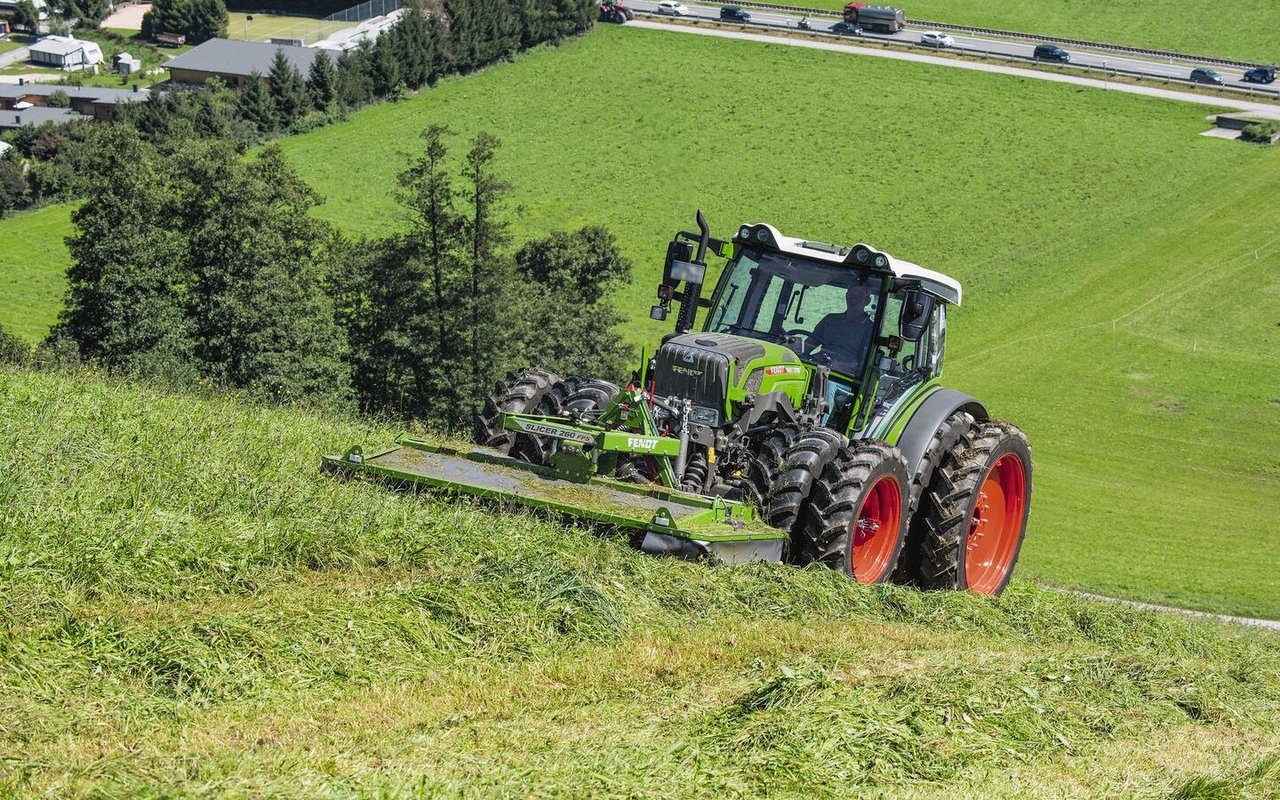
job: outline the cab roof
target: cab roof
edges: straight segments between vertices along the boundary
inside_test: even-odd
[[[741,226],[734,240],[766,246],[784,253],[814,260],[862,267],[851,259],[855,250],[862,248],[886,257],[888,270],[899,280],[918,282],[923,290],[943,301],[957,306],[961,304],[962,290],[959,282],[944,274],[895,257],[862,243],[848,247],[785,236],[774,227],[766,223],[754,223]],[[769,231],[763,242],[759,237],[759,232],[763,229]]]

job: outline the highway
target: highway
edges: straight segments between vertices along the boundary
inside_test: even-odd
[[[1113,53],[1100,53],[1064,47],[1072,56],[1071,66],[1135,73],[1156,78],[1187,80],[1195,63],[1149,60]],[[942,52],[985,54],[1030,60],[1035,44],[999,38],[983,38],[951,33],[955,43],[953,47],[942,49]],[[724,24],[744,28],[777,28],[798,30],[799,16],[770,11],[748,9],[752,22],[744,24],[725,21]],[[928,52],[938,48],[920,46],[921,37],[928,29],[912,28],[908,19],[908,28],[895,34],[864,33],[860,36],[840,36],[844,41],[888,41],[919,46]],[[1267,85],[1249,84],[1242,81],[1242,71],[1216,67],[1226,87],[1260,89],[1271,94],[1280,93],[1280,82]],[[685,19],[713,20],[720,21],[720,6],[685,4],[690,13]],[[840,21],[837,17],[823,15],[807,17],[813,31],[830,33],[831,26]],[[657,15],[657,0],[635,0],[626,4],[636,12]]]

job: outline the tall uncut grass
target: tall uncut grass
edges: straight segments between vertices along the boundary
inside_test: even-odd
[[[392,429],[298,410],[249,407],[230,396],[180,396],[83,375],[0,371],[0,787],[12,795],[58,797],[229,796],[848,796],[1210,796],[1225,784],[1241,796],[1274,797],[1280,731],[1280,636],[1085,601],[1017,581],[1002,599],[858,586],[830,572],[763,565],[727,568],[647,557],[609,536],[491,506],[480,506],[322,474],[317,457],[357,442],[391,442]]]

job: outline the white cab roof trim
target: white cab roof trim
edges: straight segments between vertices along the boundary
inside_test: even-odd
[[[959,282],[946,275],[894,257],[887,253],[883,253],[889,258],[890,268],[896,278],[919,281],[926,291],[949,303],[960,306],[962,297],[962,290]],[[843,254],[829,252],[802,246],[807,240],[785,236],[772,226],[765,223],[754,223],[748,227],[763,225],[769,229],[780,251],[801,257],[843,265],[846,256],[851,248],[845,248]],[[872,245],[865,245],[871,249],[876,250]]]

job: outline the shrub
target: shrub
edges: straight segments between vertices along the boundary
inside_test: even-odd
[[[1243,140],[1256,143],[1269,144],[1273,142],[1272,138],[1276,133],[1280,133],[1280,121],[1257,122],[1244,128],[1240,137]]]

